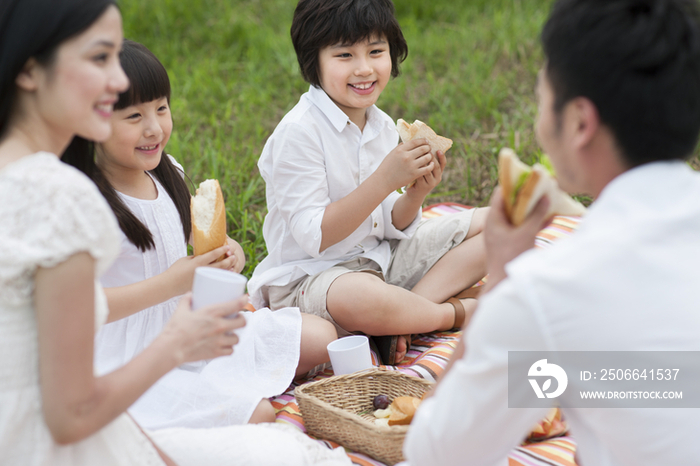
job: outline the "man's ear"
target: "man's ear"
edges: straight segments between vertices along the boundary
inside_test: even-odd
[[[569,103],[571,115],[571,123],[573,127],[572,142],[576,148],[582,148],[586,146],[595,138],[600,126],[600,118],[597,108],[593,102],[587,98],[583,97],[577,97]]]
[[[27,61],[18,75],[15,80],[16,85],[21,89],[28,92],[36,91],[38,85],[37,79],[38,75],[39,65],[35,58],[31,57]]]

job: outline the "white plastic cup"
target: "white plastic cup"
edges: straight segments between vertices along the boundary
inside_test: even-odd
[[[352,335],[335,340],[328,344],[327,348],[333,369],[334,375],[341,375],[348,374],[374,367],[372,363],[368,336],[361,335]]]
[[[210,267],[197,267],[195,270],[192,292],[192,310],[197,310],[207,306],[224,302],[235,300],[244,294],[247,280],[243,275],[227,270]]]

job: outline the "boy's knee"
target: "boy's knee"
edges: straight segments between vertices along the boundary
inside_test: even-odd
[[[484,231],[487,217],[491,207],[483,207],[481,208],[477,208],[473,214],[467,237],[469,238],[481,233]]]
[[[372,273],[360,272],[351,272],[340,276],[333,281],[328,290],[326,297],[327,308],[337,308],[356,307],[358,302],[366,299],[373,300],[382,294],[382,289],[386,285],[384,281],[376,275]],[[361,289],[361,293],[357,291]]]
[[[326,344],[338,338],[337,331],[334,324],[327,320],[315,315],[307,314],[302,313],[302,334],[311,338],[317,342]]]

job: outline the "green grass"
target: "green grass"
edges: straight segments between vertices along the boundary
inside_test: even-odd
[[[219,178],[227,203],[229,235],[241,243],[249,260],[243,274],[249,275],[266,253],[261,227],[266,210],[263,182],[255,166],[267,137],[308,86],[301,78],[289,34],[295,0],[121,0],[125,36],[148,46],[167,67],[173,86],[172,107],[175,129],[167,150],[183,163],[190,178],[196,183],[208,178]],[[496,154],[502,146],[511,146],[529,163],[540,153],[533,130],[536,107],[534,92],[537,71],[543,62],[538,37],[552,0],[394,0],[398,17],[409,46],[409,55],[398,78],[390,82],[377,105],[395,119],[424,120],[438,132],[454,140],[443,181],[426,203],[451,201],[485,206],[496,183]]]

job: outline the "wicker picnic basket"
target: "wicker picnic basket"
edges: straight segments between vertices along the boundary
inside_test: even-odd
[[[409,376],[399,372],[379,369],[370,369],[348,375],[336,376],[302,385],[295,388],[295,395],[308,433],[316,437],[334,441],[345,447],[370,456],[386,464],[393,465],[403,460],[402,448],[404,439],[408,430],[408,426],[379,426],[374,423],[373,400],[376,395],[383,394],[393,399],[399,396],[413,396],[420,397],[432,387],[432,382]]]

